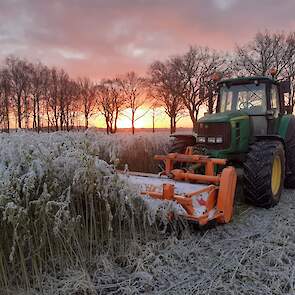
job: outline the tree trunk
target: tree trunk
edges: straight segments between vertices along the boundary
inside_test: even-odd
[[[22,96],[18,95],[17,100],[17,112],[18,128],[22,129],[20,128],[22,128],[22,124],[21,120],[22,122],[21,109],[21,97]]]
[[[58,125],[58,120],[57,111],[55,108],[54,112],[55,124],[55,128],[57,132],[59,128]]]
[[[40,130],[40,100],[38,96],[36,103],[37,103],[37,131],[39,134]]]
[[[191,110],[190,112],[189,110],[189,114],[193,125],[193,131],[196,132],[197,128],[197,121],[198,111],[195,111],[195,112]]]
[[[110,132],[109,122],[109,118],[106,114],[105,116],[106,130],[107,134],[111,133]]]
[[[29,112],[29,105],[28,98],[25,94],[24,99],[24,107],[25,123],[25,128],[28,129],[29,129],[29,117],[30,119]]]
[[[5,114],[7,125],[7,131],[9,134],[10,130],[10,124],[9,109],[9,101],[7,97],[5,99],[5,113],[7,114]]]
[[[89,119],[88,121],[88,115],[89,114],[85,113],[85,128],[87,131],[88,128]]]
[[[37,105],[36,100],[37,100],[34,96],[33,101],[33,128],[36,132],[37,128],[37,123],[36,116],[37,110],[36,110],[37,108],[36,103]]]
[[[132,124],[132,133],[134,136],[135,132],[135,114],[133,110],[132,112],[131,122]]]
[[[171,115],[170,120],[170,134],[173,134],[173,118]]]
[[[114,121],[110,120],[110,133],[113,134],[114,133],[113,122]]]
[[[69,104],[67,100],[67,104],[65,108],[64,115],[64,123],[65,127],[64,130],[67,130],[69,133],[70,129],[69,127],[70,123],[69,125],[70,119],[70,115]]]
[[[47,99],[46,101],[46,108],[47,122],[47,131],[49,134],[50,130],[50,123],[49,108],[49,103]]]
[[[177,132],[176,131],[176,114],[173,118],[173,133]]]
[[[62,112],[61,111],[60,118],[60,130],[63,130],[64,125],[63,118],[64,120],[64,116]]]
[[[48,134],[50,131],[50,120],[48,108],[47,109],[47,128]]]
[[[119,112],[119,110],[117,109],[115,114],[114,129],[114,133],[118,132],[117,131],[117,123]]]

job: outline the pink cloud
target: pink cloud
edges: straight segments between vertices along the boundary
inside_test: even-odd
[[[156,59],[163,59],[170,55],[183,52],[191,45],[209,46],[216,49],[227,50],[232,50],[236,43],[244,43],[259,30],[287,31],[295,29],[293,18],[293,12],[295,8],[295,2],[291,0],[280,1],[276,0],[245,1],[239,0],[188,0],[184,1],[176,0],[106,0],[37,1],[2,0],[0,4],[0,59],[9,54],[14,54],[26,57],[32,60],[40,60],[49,65],[62,66],[74,77],[85,75],[98,79],[123,73],[130,70],[134,70],[144,73],[149,63]]]

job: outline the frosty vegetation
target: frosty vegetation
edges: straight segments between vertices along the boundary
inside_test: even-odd
[[[285,191],[278,206],[268,210],[251,207],[237,202],[233,221],[229,224],[195,229],[179,222],[171,227],[167,225],[165,206],[151,206],[140,196],[135,188],[122,180],[114,171],[114,163],[122,167],[127,163],[135,169],[154,171],[158,168],[147,163],[154,153],[163,153],[169,145],[169,136],[162,134],[152,135],[148,134],[129,137],[123,134],[109,136],[95,133],[64,133],[40,134],[20,133],[0,136],[0,228],[1,232],[0,255],[0,294],[68,295],[93,294],[288,294],[294,294],[295,233],[294,228],[294,191]],[[135,157],[147,157],[144,162]],[[130,159],[137,159],[134,164]]]
[[[129,137],[123,136],[110,136],[94,133],[67,133],[37,134],[20,132],[13,134],[0,136],[0,228],[1,232],[0,259],[1,289],[23,288],[28,290],[32,288],[42,289],[43,278],[49,275],[57,279],[65,270],[78,269],[83,272],[94,271],[101,254],[106,260],[108,256],[120,265],[125,265],[136,256],[137,247],[140,248],[139,244],[155,236],[157,232],[150,221],[148,210],[143,199],[134,188],[130,188],[114,171],[114,165],[109,165],[106,161],[120,165],[120,160],[130,164],[130,168],[149,170],[156,169],[148,162],[156,151],[163,152],[170,142],[169,136],[154,135]],[[136,156],[146,160],[129,162],[131,158],[136,160]]]

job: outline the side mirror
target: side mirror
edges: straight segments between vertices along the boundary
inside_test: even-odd
[[[293,112],[293,107],[291,105],[287,105],[286,107],[285,105],[285,110],[287,114],[292,114]]]
[[[279,90],[281,94],[290,93],[291,91],[291,84],[289,80],[285,80],[287,81],[283,81],[279,83]]]

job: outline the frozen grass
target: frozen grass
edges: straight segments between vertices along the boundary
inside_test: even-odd
[[[24,134],[1,137],[0,155],[1,235],[2,236],[0,262],[2,294],[61,294],[224,294],[294,294],[295,256],[295,191],[285,191],[278,206],[268,210],[238,204],[233,221],[227,225],[195,230],[186,228],[179,237],[173,232],[169,235],[158,232],[156,226],[147,222],[151,213],[132,188],[112,174],[104,162],[97,159],[96,154],[107,160],[119,156],[118,144],[114,143],[115,148],[107,142],[108,138],[113,142],[128,140],[124,138],[107,137],[103,135],[58,133],[49,136]],[[98,138],[104,138],[102,144]],[[108,147],[112,152],[107,154]],[[47,183],[47,191],[43,188]],[[161,214],[157,220],[162,220]]]
[[[152,172],[156,173],[160,171],[158,162],[154,160],[154,155],[159,154],[166,154],[172,141],[168,133],[162,132],[158,132],[156,133],[141,133],[133,135],[124,134],[106,135],[102,134],[94,135],[94,133],[86,133],[93,145],[95,143],[99,150],[99,158],[109,162],[114,162],[118,161],[116,164],[119,169],[124,169],[127,163],[129,171],[148,172]]]
[[[112,137],[94,133],[63,133],[47,134],[17,133],[12,135],[1,134],[0,139],[0,229],[1,238],[0,249],[0,282],[2,290],[8,290],[12,287],[29,289],[33,287],[42,290],[43,278],[50,274],[53,278],[62,277],[66,270],[78,268],[83,279],[77,281],[72,287],[82,284],[89,276],[84,276],[85,272],[96,269],[97,257],[103,254],[123,265],[136,254],[137,245],[157,236],[157,231],[149,223],[149,213],[143,199],[139,197],[136,190],[130,188],[126,182],[121,180],[109,165],[102,158],[116,162],[123,154],[127,163],[137,153],[131,150],[132,142],[142,147],[137,140],[144,144],[158,143],[149,136],[143,139],[139,136],[127,140],[123,136]],[[125,148],[133,152],[128,155],[122,148],[123,142]],[[166,135],[166,146],[170,140]],[[162,141],[160,151],[164,149]],[[150,156],[146,150],[146,157]]]
[[[294,226],[295,194],[291,190],[283,193],[282,202],[276,207],[269,210],[249,207],[236,216],[231,224],[193,231],[184,231],[181,238],[177,238],[173,235],[167,237],[161,236],[156,240],[152,240],[141,246],[136,253],[130,253],[124,265],[117,261],[112,260],[107,254],[97,257],[95,270],[91,273],[83,271],[79,268],[68,270],[58,279],[51,277],[47,277],[43,286],[43,294],[176,294],[254,294],[270,294],[294,294],[295,252],[295,233]]]

